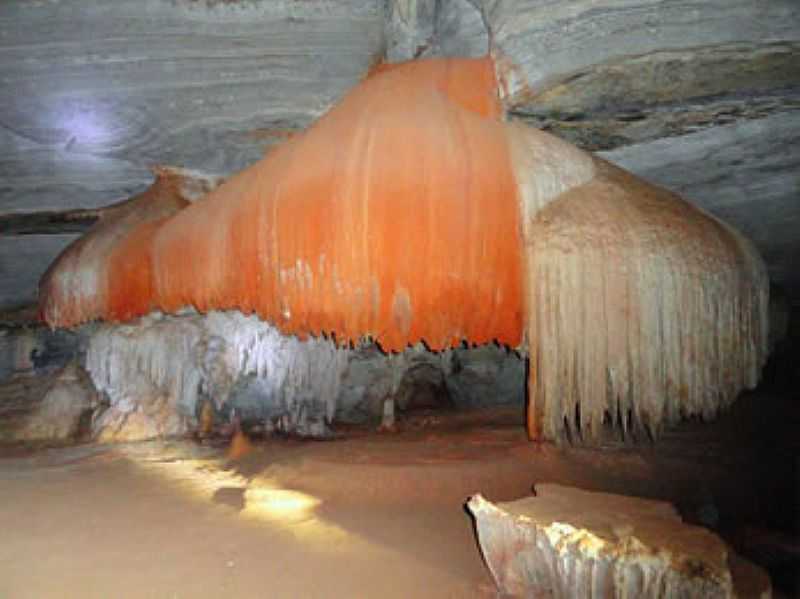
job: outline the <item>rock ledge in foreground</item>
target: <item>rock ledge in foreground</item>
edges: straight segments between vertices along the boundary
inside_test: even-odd
[[[496,505],[475,494],[467,504],[475,519],[480,546],[499,591],[504,595],[534,597],[735,597],[739,581],[729,562],[728,548],[723,541],[709,530],[684,523],[670,503],[611,494],[590,492],[552,484],[541,484],[536,486],[536,496]],[[748,565],[747,596],[771,597],[769,578],[759,569]]]

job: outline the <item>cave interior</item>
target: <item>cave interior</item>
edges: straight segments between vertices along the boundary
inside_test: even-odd
[[[351,597],[462,597],[539,596],[497,570],[477,507],[484,498],[511,512],[515,501],[556,496],[563,488],[671,503],[667,537],[684,527],[712,532],[733,574],[726,596],[800,595],[800,76],[800,6],[792,0],[618,2],[610,0],[147,0],[5,1],[0,11],[0,392],[0,597]],[[604,597],[620,593],[561,573],[551,596]],[[558,516],[574,519],[617,500],[577,494]],[[671,596],[669,583],[621,577],[631,596]],[[709,574],[691,571],[692,596],[711,596]]]

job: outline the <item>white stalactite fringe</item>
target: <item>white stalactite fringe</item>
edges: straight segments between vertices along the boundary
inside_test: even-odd
[[[237,312],[212,312],[206,315],[167,316],[154,314],[127,325],[105,325],[91,337],[86,360],[87,368],[97,388],[109,396],[113,408],[131,411],[135,408],[145,385],[157,393],[167,393],[176,411],[189,419],[194,418],[199,394],[203,392],[220,406],[225,402],[236,381],[245,376],[252,375],[262,380],[270,399],[280,402],[284,412],[295,425],[310,401],[324,405],[324,417],[328,424],[333,420],[341,379],[347,366],[348,350],[337,348],[331,340],[310,338],[305,341],[283,335],[254,316],[247,317]]]
[[[529,394],[543,438],[558,440],[571,436],[597,442],[603,422],[620,427],[624,435],[657,437],[663,425],[696,415],[708,420],[730,404],[742,389],[755,387],[767,355],[768,327],[768,279],[764,264],[750,243],[730,228],[668,192],[652,186],[602,161],[596,161],[597,176],[586,184],[574,187],[533,215],[525,227],[529,306],[527,339],[531,372]]]

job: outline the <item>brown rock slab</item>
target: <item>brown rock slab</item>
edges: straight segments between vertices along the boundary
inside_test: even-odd
[[[537,485],[535,496],[508,503],[493,504],[479,495],[472,497],[467,504],[475,518],[478,538],[484,557],[499,590],[503,595],[531,597],[737,597],[736,586],[747,589],[746,597],[770,597],[771,593],[768,577],[752,565],[732,571],[732,560],[725,542],[709,530],[684,523],[674,507],[669,503],[611,494],[591,492],[552,484]]]

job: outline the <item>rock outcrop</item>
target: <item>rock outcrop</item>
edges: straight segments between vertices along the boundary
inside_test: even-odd
[[[740,596],[766,598],[772,596],[769,578],[759,569],[730,558],[729,550],[721,539],[706,529],[685,524],[669,503],[588,491],[558,485],[536,484],[536,496],[496,505],[476,494],[467,504],[477,523],[477,534],[484,557],[498,589],[504,596],[600,599],[614,597],[703,597],[728,598]],[[747,595],[738,594],[747,589]]]
[[[10,442],[15,441],[57,443],[71,442],[90,438],[92,418],[102,401],[87,374],[75,360],[66,366],[52,373],[18,374],[0,384],[0,441]]]

